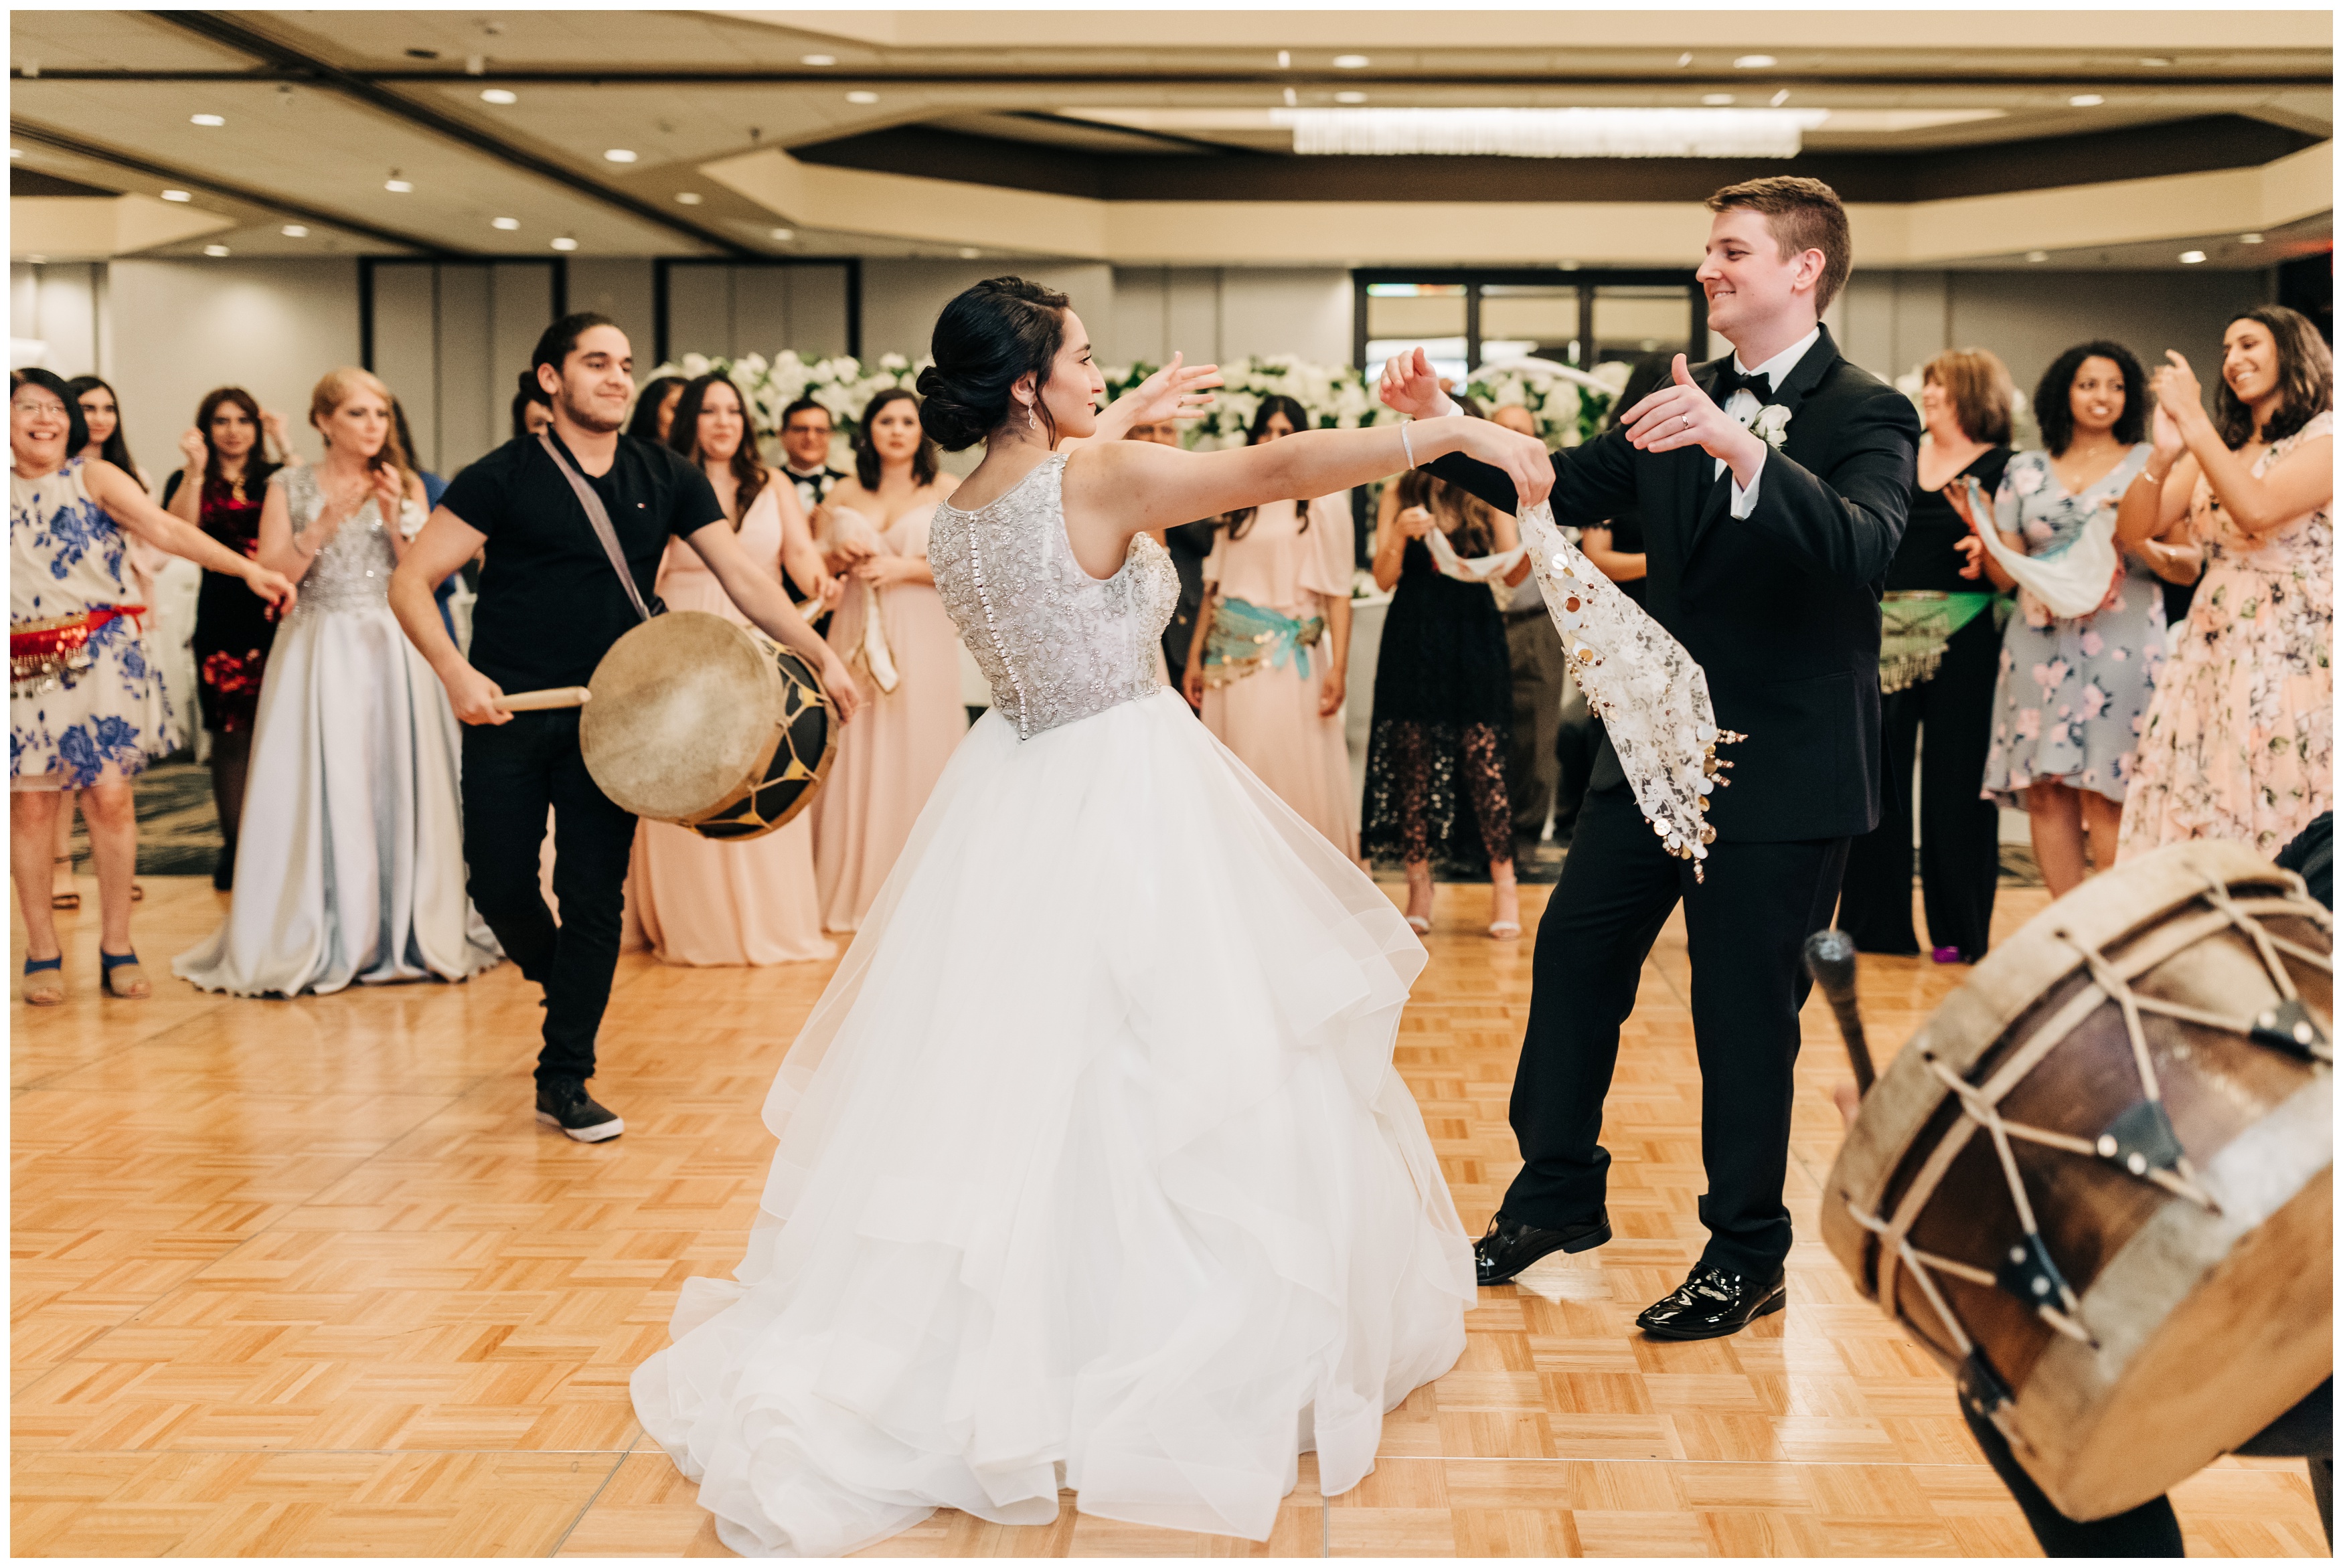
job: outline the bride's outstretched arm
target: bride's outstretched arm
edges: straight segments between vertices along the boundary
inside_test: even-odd
[[[1397,427],[1302,431],[1270,443],[1202,454],[1144,442],[1096,443],[1075,456],[1064,472],[1064,498],[1069,522],[1079,528],[1110,529],[1124,536],[1292,498],[1327,496],[1453,453],[1463,452],[1508,474],[1524,507],[1544,500],[1554,479],[1552,460],[1542,442],[1484,420],[1453,415]]]

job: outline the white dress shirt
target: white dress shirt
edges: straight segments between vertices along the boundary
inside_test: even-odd
[[[1771,388],[1777,391],[1820,336],[1819,325],[1794,345],[1754,369],[1744,366],[1736,352],[1733,367],[1737,374],[1767,376]],[[1752,425],[1764,403],[1755,392],[1745,387],[1737,389],[1724,406],[1724,410],[1745,428]],[[1746,518],[1754,509],[1763,469],[1762,455],[1759,468],[1751,477],[1745,488],[1736,478],[1732,487],[1730,512],[1735,518]],[[1713,477],[1722,477],[1727,468],[1724,458],[1715,459]]]

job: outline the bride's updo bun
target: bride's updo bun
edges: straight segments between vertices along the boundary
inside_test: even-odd
[[[1034,375],[1036,391],[1045,384],[1063,340],[1063,314],[1071,303],[1066,295],[1016,276],[1000,276],[977,284],[953,298],[940,315],[931,340],[932,365],[920,374],[920,422],[928,436],[947,451],[959,451],[978,443],[1004,425],[1013,415],[1011,387],[1022,376]],[[1054,446],[1056,428],[1046,407],[1037,409]]]

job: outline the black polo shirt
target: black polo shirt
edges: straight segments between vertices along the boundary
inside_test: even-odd
[[[537,437],[510,440],[462,470],[449,485],[439,504],[488,538],[473,619],[469,662],[508,692],[585,683],[609,646],[639,620],[578,498]],[[621,435],[612,467],[600,477],[578,469],[601,498],[644,599],[649,601],[667,541],[724,518],[706,475],[679,453]]]

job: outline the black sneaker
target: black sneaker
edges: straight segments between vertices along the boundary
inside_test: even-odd
[[[591,1143],[617,1137],[624,1131],[623,1120],[590,1098],[580,1080],[563,1079],[538,1085],[535,1111],[538,1121],[559,1128],[568,1138]]]

